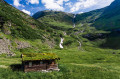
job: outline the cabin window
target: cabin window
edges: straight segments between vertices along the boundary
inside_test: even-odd
[[[32,62],[29,62],[29,67],[32,67]]]
[[[40,61],[40,64],[43,64],[43,61]]]

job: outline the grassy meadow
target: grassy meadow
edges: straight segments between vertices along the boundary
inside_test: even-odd
[[[12,58],[4,56],[4,55],[0,57],[0,60],[3,60],[0,63],[0,79],[120,79],[120,62],[119,64],[120,58],[120,50],[104,49],[102,49],[94,47],[85,46],[83,49],[84,50],[78,50],[78,48],[71,48],[67,50],[65,49],[52,49],[46,52],[56,53],[61,59],[59,62],[59,66],[60,70],[59,72],[51,72],[47,73],[35,72],[24,73],[20,68],[21,62],[21,58],[19,57],[14,57]],[[18,67],[18,68],[15,67],[19,66]]]

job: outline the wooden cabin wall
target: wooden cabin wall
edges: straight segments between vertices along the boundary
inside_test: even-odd
[[[32,61],[32,65],[33,66],[29,67],[29,62],[31,61],[25,62],[23,62],[24,70],[24,72],[36,71],[47,70],[53,70],[57,68],[58,68],[58,66],[55,61],[56,60],[52,60],[50,61],[43,61],[43,64],[40,64],[40,61]]]
[[[40,64],[40,61],[35,62],[37,61],[32,61],[32,65],[33,66],[29,67],[29,63],[30,61],[26,62],[24,62],[24,70],[25,72],[36,71],[46,70],[46,66],[47,64],[46,63]],[[37,64],[37,62],[38,62],[38,63]]]
[[[26,65],[25,64],[24,69],[25,72],[36,71],[46,70],[46,64],[43,64],[39,65],[35,65],[31,67],[28,66],[30,65]]]

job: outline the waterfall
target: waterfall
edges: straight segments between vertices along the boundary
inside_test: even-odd
[[[77,35],[78,40],[77,40],[79,44],[79,45],[78,49],[81,50],[79,49],[84,50],[80,47],[82,47],[82,41]]]
[[[76,27],[75,22],[76,14],[74,14],[73,21],[73,28],[75,28]]]
[[[78,41],[79,45],[79,49],[81,49],[81,45],[82,45],[80,41]]]
[[[62,44],[63,44],[64,38],[61,38],[60,45],[59,43],[60,48],[64,48]]]

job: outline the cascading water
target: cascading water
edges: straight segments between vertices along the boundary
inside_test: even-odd
[[[60,45],[59,43],[60,48],[64,48],[62,44],[63,44],[64,38],[61,38],[61,40]]]
[[[81,49],[81,43],[82,42],[78,41],[79,45],[79,49]]]
[[[73,28],[75,28],[76,27],[75,22],[76,14],[74,14],[73,21]]]

